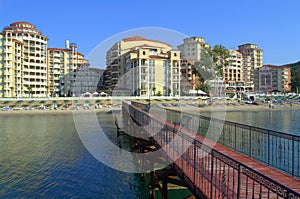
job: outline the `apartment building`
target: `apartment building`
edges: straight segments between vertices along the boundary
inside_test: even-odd
[[[204,48],[210,48],[210,44],[206,43],[204,38],[200,37],[193,36],[191,37],[185,38],[183,41],[184,43],[176,47],[180,50],[182,58],[189,61],[189,62],[193,63],[197,61],[200,61],[201,57],[201,53]]]
[[[250,76],[249,74],[251,70],[250,61],[249,63],[250,57],[246,55],[242,55],[240,52],[230,49],[232,50],[228,50],[229,54],[229,58],[228,59],[229,65],[224,67],[223,70],[223,79],[226,86],[225,88],[225,92],[226,94],[231,93],[237,93],[241,94],[245,92],[253,92],[254,90],[254,85],[252,81],[250,81]]]
[[[95,68],[91,68],[90,69],[89,64],[84,64],[80,66],[77,71],[75,85],[75,96],[81,96],[85,93],[90,93],[92,94],[96,92],[98,88],[98,83],[101,78],[103,75],[104,69]]]
[[[250,58],[250,71],[247,71],[247,72],[250,77],[247,76],[248,79],[253,82],[254,80],[254,76],[253,76],[255,68],[259,68],[263,66],[263,50],[259,49],[257,44],[252,44],[246,43],[248,44],[243,44],[238,46],[238,50],[242,55],[251,57]],[[246,59],[248,59],[247,57]]]
[[[110,88],[112,89],[116,86],[117,86],[119,78],[125,72],[125,68],[123,67],[125,63],[121,56],[125,53],[129,52],[132,48],[139,46],[146,45],[155,47],[159,47],[166,50],[171,50],[172,48],[170,45],[163,42],[153,40],[138,36],[129,36],[116,43],[107,51],[106,56],[106,66],[105,75],[106,75],[104,84],[105,84],[106,89]]]
[[[47,48],[48,64],[48,92],[50,96],[74,96],[76,88],[75,87],[75,83],[78,69],[81,67],[89,67],[88,59],[87,61],[82,53],[78,52],[76,43],[71,43],[66,39],[65,48]]]
[[[271,92],[275,91],[286,92],[291,90],[291,84],[290,86],[291,80],[291,71],[289,66],[281,66],[267,65],[263,65],[262,67],[255,69],[254,76],[255,81],[254,83],[256,92]]]
[[[204,53],[205,55],[206,49],[210,49],[210,44],[206,43],[204,38],[194,36],[183,39],[183,43],[176,47],[180,50],[182,59],[181,68],[182,77],[181,77],[183,89],[184,88],[196,90],[198,86],[199,88],[200,82],[200,81],[198,77],[192,73],[194,69],[192,69],[196,62],[198,62],[203,61],[204,57],[203,58]]]
[[[107,53],[106,60],[107,58],[107,67],[104,73],[105,75],[104,82],[105,80],[106,89],[117,87],[124,90],[132,95],[138,95],[147,96],[159,94],[167,96],[171,96],[180,95],[180,51],[176,50],[172,50],[172,46],[163,42],[152,40],[138,36],[130,36],[116,43]]]
[[[14,22],[2,30],[0,38],[0,49],[1,53],[0,64],[0,97],[26,97],[30,96],[35,97],[42,97],[46,96],[47,90],[47,46],[48,38],[42,35],[42,33],[33,25],[27,22]]]

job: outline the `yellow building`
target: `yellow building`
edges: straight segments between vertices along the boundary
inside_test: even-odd
[[[37,30],[35,26],[27,22],[15,22],[4,28],[1,34],[1,44],[0,42],[2,58],[0,68],[1,70],[0,97],[26,97],[30,96],[37,97],[41,97],[46,96],[47,89],[47,69],[46,54],[48,37],[43,36],[41,32]]]
[[[240,45],[238,46],[238,50],[242,55],[249,56],[250,58],[250,64],[251,68],[250,73],[250,81],[253,82],[254,82],[254,78],[253,73],[254,75],[254,70],[263,66],[263,50],[259,49],[257,44],[249,44],[249,43],[247,44]]]
[[[180,95],[180,51],[172,50],[172,46],[163,42],[148,39],[138,36],[132,36],[126,38],[115,44],[107,53],[106,60],[107,58],[107,67],[105,72],[106,76],[105,82],[106,88],[117,88],[129,91],[129,94],[147,96],[154,95],[175,96]]]
[[[67,39],[65,48],[47,48],[48,64],[48,91],[49,95],[54,96],[73,96],[75,89],[75,85],[77,70],[82,66],[89,66],[88,61],[83,57],[85,56],[77,51],[77,44],[73,43],[69,44],[69,42]]]

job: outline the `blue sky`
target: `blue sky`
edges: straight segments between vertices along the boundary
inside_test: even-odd
[[[180,42],[180,36],[197,36],[204,37],[212,46],[220,44],[230,49],[237,49],[238,45],[246,43],[254,43],[264,50],[264,63],[278,65],[296,62],[300,60],[300,28],[299,24],[300,14],[300,1],[296,0],[284,1],[255,0],[247,1],[213,0],[207,1],[197,0],[173,1],[165,0],[139,1],[135,0],[79,1],[70,1],[58,0],[46,1],[0,0],[0,28],[16,21],[26,21],[35,25],[43,34],[49,38],[48,47],[63,47],[66,39],[77,43],[80,52],[93,60],[94,67],[104,68],[104,56],[101,51],[97,52],[96,48],[102,48],[104,52],[114,40],[120,39],[120,36],[130,34],[139,34],[143,27],[157,27],[151,35],[148,28],[146,36],[152,39],[169,39],[168,35],[175,33],[178,37],[172,41],[167,41],[176,47]],[[158,30],[168,30],[161,34]],[[112,41],[107,43],[108,39]]]

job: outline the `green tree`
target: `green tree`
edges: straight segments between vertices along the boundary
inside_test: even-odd
[[[214,63],[212,57],[212,52],[210,48],[202,48],[200,52],[200,60],[194,63],[194,64],[192,67],[192,73],[199,77],[199,81],[202,82],[213,78],[214,76],[213,72],[214,70]]]
[[[108,88],[108,92],[111,96],[112,94],[112,88]]]
[[[45,86],[46,90],[46,97],[48,97],[48,86],[47,85]]]
[[[29,93],[29,97],[32,97],[32,86],[31,85],[27,85],[26,87]]]
[[[223,68],[229,66],[230,62],[228,59],[230,56],[229,52],[224,46],[220,45],[215,45],[211,53],[212,53],[213,60],[216,66],[217,72],[218,70],[218,75],[222,77],[223,75]]]
[[[156,87],[153,87],[152,90],[154,94],[154,97],[156,95],[155,91],[156,93]]]
[[[11,97],[15,96],[14,95],[13,92],[14,94],[13,90],[14,92],[14,87],[12,86],[10,87],[11,91]]]

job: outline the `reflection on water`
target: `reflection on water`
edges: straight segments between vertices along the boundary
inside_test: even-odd
[[[0,197],[10,198],[17,197],[31,198],[50,197],[109,198],[147,198],[148,194],[146,189],[140,181],[140,175],[124,173],[112,169],[102,164],[93,158],[86,150],[83,146],[76,132],[72,114],[66,115],[40,115],[10,116],[0,115],[0,122]],[[101,124],[111,139],[115,139],[116,132],[111,118],[103,113],[98,116],[105,121]]]

